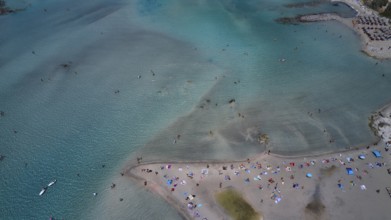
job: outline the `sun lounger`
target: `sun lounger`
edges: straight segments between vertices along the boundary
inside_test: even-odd
[[[386,189],[390,197],[391,197],[391,187],[386,187]]]

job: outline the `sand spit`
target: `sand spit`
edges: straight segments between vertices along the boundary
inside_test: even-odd
[[[322,21],[337,20],[341,22],[348,22],[351,20],[348,18],[343,18],[338,15],[334,13],[323,13],[321,14],[312,14],[299,16],[298,18],[300,22],[313,22]]]
[[[148,190],[159,195],[176,208],[185,219],[230,219],[213,195],[226,189],[236,189],[243,197],[258,213],[262,213],[262,219],[352,219],[387,219],[391,213],[389,206],[391,199],[391,154],[389,150],[391,146],[391,104],[371,115],[370,125],[377,135],[381,138],[380,142],[360,149],[352,147],[348,151],[312,156],[290,157],[277,155],[267,152],[257,155],[244,161],[198,162],[169,162],[141,164],[127,168],[126,174]]]
[[[386,189],[390,184],[391,179],[389,162],[390,156],[388,149],[380,145],[363,149],[327,155],[304,158],[285,158],[274,155],[261,154],[247,161],[231,163],[227,162],[219,163],[173,163],[145,164],[131,168],[128,173],[132,176],[137,176],[139,183],[145,185],[145,188],[160,195],[176,208],[187,219],[227,219],[227,215],[217,204],[213,195],[223,189],[232,187],[240,192],[256,211],[263,214],[264,219],[369,219],[375,217],[379,219],[385,219],[391,213],[387,205],[391,199]],[[377,158],[372,152],[379,152],[382,156]]]
[[[391,200],[391,154],[389,150],[391,146],[391,104],[376,112],[370,119],[370,126],[381,139],[379,143],[360,149],[352,147],[348,151],[312,156],[290,157],[277,155],[267,152],[257,155],[244,161],[198,162],[169,162],[142,164],[129,167],[126,174],[137,181],[148,190],[159,195],[176,208],[185,219],[230,219],[219,205],[213,195],[226,189],[236,189],[243,197],[258,213],[262,213],[263,219],[362,219],[387,219],[391,212],[388,206]]]
[[[171,204],[187,219],[228,219],[227,215],[214,199],[214,194],[228,188],[233,188],[240,192],[256,211],[263,214],[263,219],[368,219],[372,218],[381,219],[386,219],[391,213],[388,206],[391,198],[386,188],[391,186],[391,179],[390,154],[386,145],[380,144],[361,149],[318,156],[289,158],[271,154],[260,154],[241,162],[184,162],[143,164],[129,168],[127,174],[134,178],[148,190],[158,194]]]

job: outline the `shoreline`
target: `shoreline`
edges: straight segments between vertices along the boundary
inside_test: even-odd
[[[388,204],[390,197],[385,189],[391,180],[391,175],[386,174],[391,167],[388,163],[391,157],[387,146],[391,147],[391,103],[373,114],[372,127],[377,128],[380,135],[379,142],[367,147],[351,149],[317,155],[299,156],[290,156],[262,153],[243,161],[202,161],[190,162],[182,161],[141,163],[126,168],[126,175],[145,187],[146,190],[160,196],[178,211],[184,219],[224,219],[228,217],[217,203],[213,195],[225,189],[232,188],[239,190],[256,211],[263,214],[263,219],[285,219],[290,216],[296,219],[339,219],[348,215],[350,220],[362,216],[362,212],[373,213],[374,208],[380,216],[388,216],[386,205],[377,206],[376,204]],[[318,211],[311,210],[311,205],[314,201],[321,206]],[[361,206],[359,214],[355,215],[347,212]],[[382,154],[382,158],[376,158],[373,154],[374,149]],[[346,174],[346,168],[351,168],[355,175]],[[185,197],[189,195],[197,196],[190,200]],[[389,123],[389,126],[378,126],[382,123]],[[365,159],[358,159],[361,154]],[[337,201],[343,205],[336,206]],[[306,177],[311,172],[311,178]],[[284,209],[283,213],[277,210]],[[296,201],[302,201],[298,205]],[[190,203],[195,206],[190,207]]]
[[[278,19],[279,22],[284,23],[293,23],[291,24],[299,23],[318,22],[335,20],[345,25],[359,35],[360,37],[362,52],[371,57],[378,59],[391,59],[391,20],[380,16],[377,12],[361,4],[361,2],[352,0],[332,0],[330,1],[336,3],[340,2],[347,5],[357,12],[356,16],[351,18],[345,18],[333,13],[326,13],[314,14],[300,15],[294,18],[284,18]]]

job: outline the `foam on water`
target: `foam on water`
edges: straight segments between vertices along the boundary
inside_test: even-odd
[[[270,138],[268,149],[285,154],[296,154],[333,151],[369,143],[375,139],[367,125],[367,118],[371,112],[389,102],[388,92],[391,86],[389,76],[390,62],[379,62],[360,53],[360,39],[350,30],[335,21],[294,26],[277,24],[275,18],[305,13],[333,11],[349,15],[350,9],[327,5],[299,8],[290,8],[283,6],[293,1],[185,1],[175,0],[105,1],[83,2],[82,1],[24,1],[23,4],[33,3],[25,11],[0,17],[2,33],[0,37],[0,111],[5,111],[5,116],[0,118],[0,154],[7,156],[0,164],[0,219],[42,219],[52,215],[57,218],[76,219],[180,219],[176,212],[160,199],[142,190],[131,181],[119,174],[126,165],[134,163],[135,156],[143,155],[144,161],[171,160],[241,159],[264,150],[266,146],[258,144],[258,134],[267,134]],[[38,196],[39,190],[55,178],[59,181],[43,197]],[[109,189],[112,182],[118,186],[114,189]],[[99,192],[97,197],[92,196],[92,192]]]

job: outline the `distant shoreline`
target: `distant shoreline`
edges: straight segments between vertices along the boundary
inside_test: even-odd
[[[390,19],[380,17],[378,13],[370,9],[363,5],[358,1],[350,0],[331,0],[331,2],[341,2],[347,5],[357,12],[356,16],[352,18],[344,18],[335,13],[325,13],[301,15],[293,18],[281,18],[276,20],[281,23],[294,24],[312,22],[317,22],[335,20],[347,26],[360,36],[362,47],[362,51],[369,56],[378,59],[391,59],[391,23]],[[369,23],[363,23],[362,20],[369,20]]]

